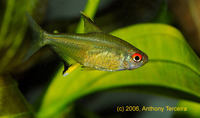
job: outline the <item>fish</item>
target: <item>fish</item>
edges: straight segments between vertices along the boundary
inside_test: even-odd
[[[129,43],[122,39],[104,32],[96,25],[92,19],[87,16],[84,12],[80,12],[84,23],[84,33],[71,34],[67,33],[50,33],[42,29],[33,19],[27,12],[26,15],[30,26],[32,30],[32,36],[33,40],[29,49],[24,59],[25,61],[29,58],[35,53],[42,47],[46,45],[50,47],[60,58],[64,63],[65,68],[63,72],[64,76],[69,74],[69,69],[71,68],[75,68],[82,64],[82,69],[89,70],[112,71],[132,70],[138,68],[142,66],[148,62],[148,56],[143,52]],[[70,64],[70,68],[68,62],[69,58],[75,61],[75,64]]]

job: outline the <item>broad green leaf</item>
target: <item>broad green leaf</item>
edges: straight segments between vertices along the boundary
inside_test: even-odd
[[[33,117],[33,113],[24,97],[22,95],[17,87],[17,84],[10,76],[6,75],[7,76],[3,75],[5,76],[0,76],[0,117],[3,118],[31,118]]]
[[[170,26],[161,24],[141,24],[127,27],[112,32],[111,34],[121,38],[132,44],[146,53],[149,57],[149,62],[142,67],[135,70],[120,71],[116,72],[92,71],[83,71],[79,68],[77,69],[66,77],[63,77],[62,74],[63,69],[61,69],[52,82],[49,87],[44,97],[39,111],[38,116],[43,118],[44,117],[55,116],[61,112],[71,103],[83,96],[96,92],[118,88],[122,88],[126,87],[131,88],[135,90],[140,90],[173,97],[180,99],[185,99],[197,102],[200,102],[200,61],[199,59],[184,39],[180,32],[174,28]]]

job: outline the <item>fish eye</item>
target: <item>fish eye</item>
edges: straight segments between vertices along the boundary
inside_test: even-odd
[[[136,62],[140,62],[142,59],[142,55],[138,53],[134,53],[132,56],[133,61]]]

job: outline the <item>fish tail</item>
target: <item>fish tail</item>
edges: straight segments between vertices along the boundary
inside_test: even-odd
[[[46,45],[45,40],[45,33],[46,33],[33,19],[30,15],[26,12],[27,19],[32,32],[32,38],[31,45],[26,55],[25,54],[25,58],[22,60],[24,61],[28,59],[30,57],[42,47],[45,45]]]

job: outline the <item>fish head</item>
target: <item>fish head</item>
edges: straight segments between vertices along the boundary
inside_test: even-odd
[[[133,49],[129,51],[128,52],[125,57],[124,62],[123,60],[124,67],[126,70],[130,70],[138,68],[142,66],[148,62],[148,56],[143,52],[139,50],[135,50]]]

